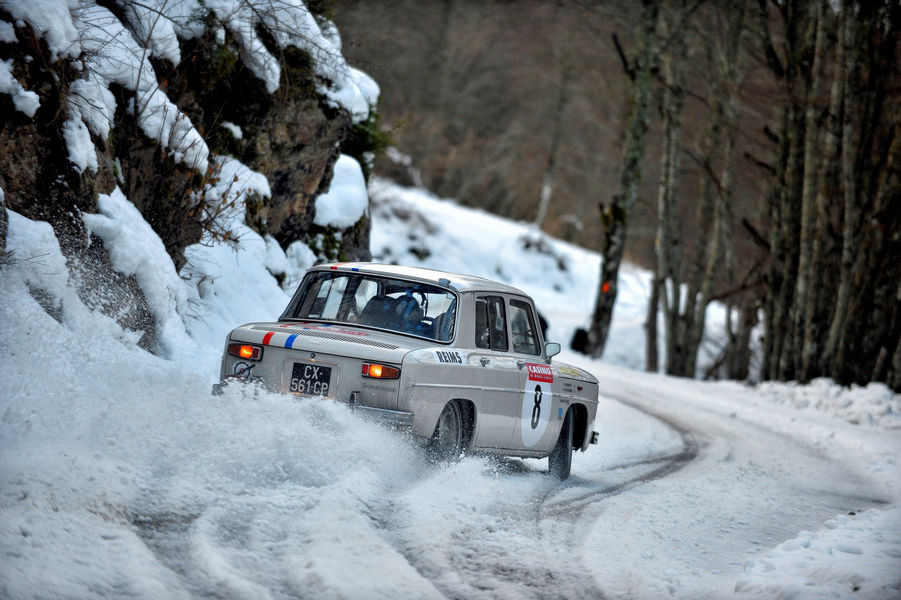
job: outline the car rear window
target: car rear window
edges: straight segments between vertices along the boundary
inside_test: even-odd
[[[449,289],[430,284],[356,273],[314,271],[305,276],[287,309],[281,318],[285,320],[317,320],[367,326],[430,339],[447,343],[453,339],[457,302],[457,296]]]

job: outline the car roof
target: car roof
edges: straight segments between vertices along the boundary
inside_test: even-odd
[[[386,276],[395,276],[408,279],[415,279],[450,287],[459,292],[494,292],[514,294],[526,296],[524,292],[512,286],[484,278],[418,267],[401,266],[367,262],[354,262],[352,263],[339,263],[318,265],[310,269],[311,271],[320,270],[332,270],[363,273]]]

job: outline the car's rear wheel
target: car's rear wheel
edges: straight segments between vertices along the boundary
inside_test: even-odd
[[[573,452],[573,432],[574,416],[573,409],[569,408],[567,412],[556,444],[552,452],[549,456],[549,473],[558,479],[565,480],[570,476]]]
[[[462,407],[458,401],[452,400],[446,404],[439,418],[434,432],[428,446],[430,456],[436,461],[445,462],[456,460],[461,456],[464,448],[464,424]]]

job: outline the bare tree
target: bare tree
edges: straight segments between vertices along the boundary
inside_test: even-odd
[[[641,178],[641,162],[644,156],[646,135],[649,117],[648,112],[653,81],[652,68],[655,61],[655,39],[660,9],[659,0],[643,0],[643,9],[638,32],[638,51],[633,66],[626,65],[633,81],[623,151],[619,192],[613,198],[611,204],[602,206],[601,218],[605,228],[599,286],[595,307],[588,334],[588,352],[598,358],[603,352],[606,343],[617,293],[618,272],[624,254],[628,221],[638,194],[638,188]]]
[[[560,74],[560,80],[557,99],[554,107],[552,136],[548,154],[548,159],[542,179],[541,191],[535,225],[540,229],[544,224],[552,197],[556,176],[556,170],[561,140],[563,132],[563,121],[566,109],[568,88],[572,77],[572,71],[565,57],[561,59]]]
[[[658,223],[655,247],[657,258],[657,287],[666,327],[666,373],[693,377],[706,323],[706,310],[713,297],[715,283],[724,281],[730,289],[734,283],[730,228],[733,173],[737,130],[738,92],[743,74],[744,5],[738,2],[711,8],[712,16],[725,21],[722,27],[697,26],[697,31],[716,31],[711,35],[698,35],[707,57],[707,124],[695,160],[700,168],[696,214],[698,237],[688,243],[687,263],[683,264],[682,235],[675,208],[679,196],[682,146],[682,114],[686,94],[685,69],[689,21],[695,6],[667,3],[667,17],[663,19],[666,43],[661,55],[664,88],[662,104],[664,147],[658,197]],[[648,317],[650,326],[656,301],[652,294]],[[727,331],[731,334],[731,320],[728,316]]]
[[[662,37],[666,40],[661,56],[664,85],[661,110],[664,124],[660,182],[658,188],[657,215],[657,230],[655,242],[658,295],[662,304],[665,324],[667,372],[674,373],[682,370],[675,364],[683,359],[679,312],[682,302],[680,238],[674,213],[674,206],[678,197],[682,149],[682,115],[685,97],[685,62],[687,49],[684,24],[681,17],[685,7],[682,1],[678,11],[671,1],[666,1],[664,15],[660,20]]]

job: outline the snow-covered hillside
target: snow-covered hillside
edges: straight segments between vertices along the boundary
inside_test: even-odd
[[[437,470],[402,436],[358,420],[341,406],[233,388],[222,396],[210,396],[226,331],[242,322],[276,317],[289,298],[272,273],[294,282],[313,255],[282,249],[243,226],[239,212],[231,218],[242,234],[239,244],[191,247],[188,266],[177,275],[158,239],[122,196],[113,194],[101,203],[102,214],[87,219],[136,274],[165,320],[163,358],[137,348],[138,335],[86,307],[68,282],[68,270],[50,226],[10,213],[8,247],[14,254],[0,275],[0,351],[5,357],[0,405],[0,596],[12,598],[224,598],[629,597],[895,598],[901,594],[901,464],[901,399],[880,385],[846,391],[820,380],[809,386],[690,382],[624,369],[641,364],[647,273],[625,269],[608,358],[598,363],[568,352],[563,360],[582,363],[601,378],[600,444],[575,457],[572,480],[561,485],[544,476],[543,462],[470,458]],[[480,274],[507,281],[534,295],[550,323],[550,336],[565,343],[591,311],[599,257],[540,235],[532,229],[380,180],[373,183],[373,251],[380,259]]]

